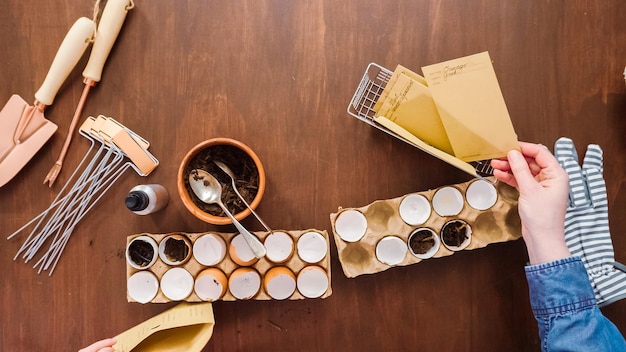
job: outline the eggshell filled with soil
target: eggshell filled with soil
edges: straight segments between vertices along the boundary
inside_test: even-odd
[[[129,265],[135,269],[141,270],[150,268],[156,261],[158,257],[158,244],[153,238],[144,235],[134,238],[128,245],[126,251],[126,258]]]
[[[173,266],[180,265],[186,263],[192,255],[192,247],[191,243],[187,237],[183,235],[170,235],[163,238],[159,244],[159,257],[164,263]]]
[[[410,252],[416,257],[422,259],[427,259],[433,257],[440,247],[441,242],[439,237],[436,232],[429,228],[418,228],[413,231],[410,235],[408,239],[408,247]]]
[[[440,234],[441,239],[445,247],[452,251],[459,251],[464,249],[470,244],[472,236],[472,229],[470,225],[465,221],[458,219],[447,222],[442,228]]]

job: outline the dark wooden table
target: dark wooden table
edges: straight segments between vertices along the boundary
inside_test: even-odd
[[[588,143],[600,143],[605,153],[611,231],[617,260],[626,262],[626,142],[626,87],[622,74],[626,61],[626,5],[620,0],[590,1],[501,1],[497,0],[403,1],[273,1],[233,2],[136,1],[107,63],[101,81],[90,93],[81,118],[101,114],[113,117],[150,141],[161,166],[146,178],[127,172],[76,228],[53,275],[37,274],[30,264],[12,260],[25,237],[4,241],[0,247],[1,322],[0,351],[75,350],[103,337],[113,336],[175,305],[127,303],[124,249],[127,235],[138,233],[235,231],[233,226],[213,226],[196,219],[184,207],[176,191],[176,173],[184,154],[198,142],[214,137],[233,137],[251,146],[261,158],[268,176],[267,191],[257,211],[271,227],[292,230],[314,228],[331,231],[329,215],[340,207],[361,207],[371,202],[470,180],[466,174],[349,116],[345,110],[368,63],[375,62],[391,69],[399,63],[419,73],[422,66],[488,50],[519,139],[550,145],[561,136],[573,138],[582,156]],[[348,280],[344,275],[332,244],[332,295],[324,300],[215,302],[216,327],[206,351],[334,350],[353,351],[539,351],[536,323],[530,309],[523,267],[527,259],[524,243],[518,240]],[[4,102],[15,92],[30,101],[43,80],[59,44],[71,24],[80,16],[92,17],[91,2],[62,1],[35,2],[4,1],[0,15],[0,97]],[[86,151],[89,143],[76,135],[58,181],[51,189],[41,183],[58,155],[83,87],[81,73],[87,58],[83,58],[62,88],[46,115],[60,127],[54,136],[11,182],[0,188],[0,230],[7,236],[47,207]],[[137,216],[124,208],[123,199],[130,188],[141,183],[162,183],[171,193],[171,203],[155,216]],[[626,331],[626,300],[601,309],[622,331]],[[243,223],[253,230],[262,230],[251,217]]]

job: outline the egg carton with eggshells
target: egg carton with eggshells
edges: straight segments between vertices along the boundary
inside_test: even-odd
[[[268,300],[325,298],[331,295],[330,246],[328,232],[319,230],[308,230],[260,232],[253,232],[264,244],[267,250],[266,257],[255,258],[242,236],[236,233],[205,232],[201,233],[135,234],[127,237],[126,251],[127,273],[127,298],[129,302],[150,303],[163,303],[175,301],[197,302],[206,301]],[[131,245],[149,243],[154,256],[143,260],[133,259]],[[168,244],[177,245],[187,243],[189,251],[168,252]]]
[[[350,278],[365,274],[379,273],[392,267],[411,265],[427,259],[449,256],[460,250],[471,250],[484,247],[492,243],[511,241],[521,237],[521,225],[517,209],[518,194],[515,189],[490,177],[442,187],[436,189],[414,193],[391,199],[379,200],[360,208],[339,208],[337,212],[329,215],[340,261],[345,275]],[[415,253],[409,243],[410,234],[430,229],[433,236],[428,238],[432,246],[425,252]],[[465,231],[466,238],[461,242],[448,245],[442,240],[442,230],[449,222],[456,223]]]

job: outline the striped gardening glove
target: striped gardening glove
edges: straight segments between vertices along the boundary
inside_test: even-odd
[[[594,144],[588,146],[581,169],[575,147],[571,139],[562,137],[555,144],[555,155],[561,165],[566,171],[569,177],[570,188],[569,201],[565,221],[565,235],[566,243],[572,255],[580,257],[586,268],[599,306],[604,306],[626,297],[626,266],[620,263],[615,262],[613,245],[610,236],[608,214],[608,202],[605,181],[603,177],[603,153],[601,148]]]

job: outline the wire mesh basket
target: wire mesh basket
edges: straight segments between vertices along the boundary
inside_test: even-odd
[[[365,72],[353,96],[347,109],[348,114],[390,135],[411,145],[413,144],[397,134],[381,125],[377,124],[374,119],[376,112],[373,108],[383,92],[393,73],[392,71],[375,63],[370,63],[367,67]],[[478,175],[485,177],[493,175],[493,169],[490,164],[490,160],[482,160],[469,163],[475,168]]]

